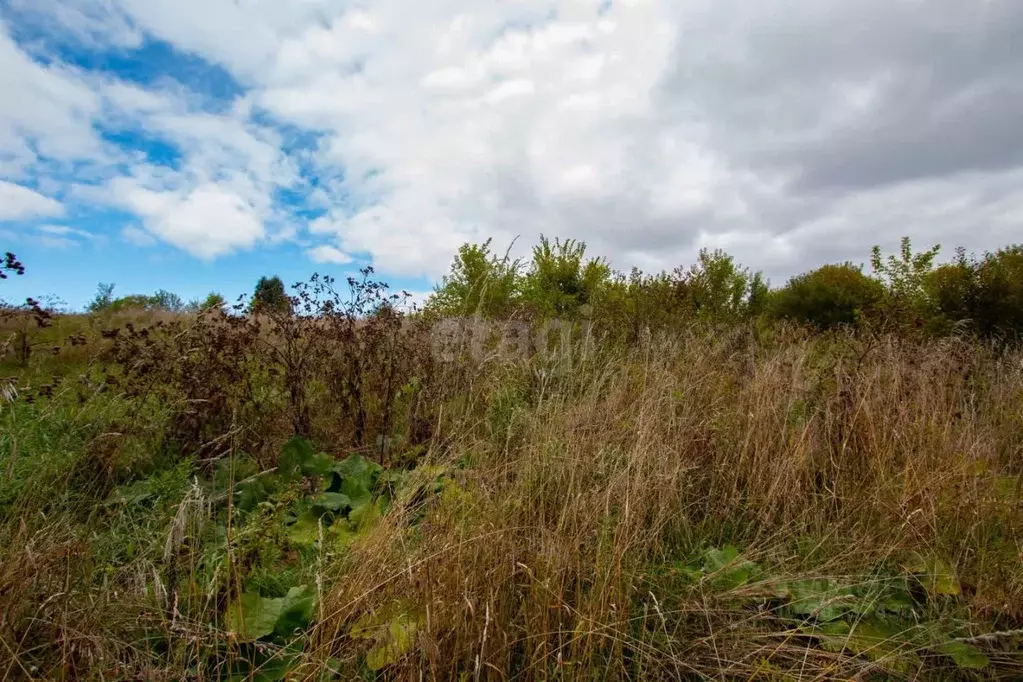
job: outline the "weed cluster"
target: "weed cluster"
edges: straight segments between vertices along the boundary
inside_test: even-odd
[[[560,372],[545,353],[513,354],[483,343],[482,352],[436,352],[428,314],[402,314],[404,295],[391,293],[368,269],[341,284],[322,276],[296,286],[284,302],[211,307],[193,314],[54,316],[37,340],[80,335],[56,356],[33,355],[16,376],[16,392],[32,402],[4,394],[0,419],[0,668],[6,677],[30,679],[757,679],[1020,679],[1023,675],[1023,428],[1023,354],[1011,347],[882,327],[865,334],[848,329],[819,334],[783,323],[760,325],[746,311],[761,305],[753,276],[708,261],[687,277],[717,293],[678,298],[678,308],[716,311],[702,323],[679,327],[650,325],[633,339],[603,326],[600,288],[562,288],[544,304],[570,317],[592,305],[597,336]],[[555,242],[542,257],[580,256],[577,246]],[[571,281],[570,269],[553,268],[547,281]],[[537,308],[518,319],[542,324],[548,313]],[[901,280],[907,306],[917,304],[912,283]],[[485,293],[473,299],[479,309],[495,303]]]

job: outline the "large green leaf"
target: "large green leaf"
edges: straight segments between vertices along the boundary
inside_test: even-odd
[[[705,571],[711,575],[711,584],[717,589],[724,591],[732,590],[747,584],[759,569],[757,565],[740,557],[738,549],[730,545],[720,549],[711,549],[706,552],[704,562]]]
[[[216,470],[214,474],[213,481],[218,490],[227,489],[232,481],[237,482],[253,476],[259,472],[258,463],[250,457],[243,455],[222,458],[217,461]]]
[[[237,634],[241,641],[250,641],[260,639],[272,634],[285,638],[291,637],[297,630],[303,630],[308,626],[316,607],[316,590],[310,586],[292,587],[284,598],[266,598],[254,593],[243,593],[241,597],[229,606],[228,617],[228,628]]]
[[[386,510],[388,503],[387,498],[379,497],[375,501],[371,498],[364,502],[353,507],[348,517],[353,527],[359,531],[363,531],[371,527],[383,514]]]
[[[374,500],[373,493],[382,470],[379,465],[358,454],[353,454],[344,460],[333,464],[332,469],[338,482],[330,487],[332,491],[337,491],[349,501],[350,510],[348,516],[357,525],[361,524],[363,518],[374,513],[370,508]]]
[[[914,574],[930,595],[960,595],[960,585],[954,570],[945,562],[936,555],[926,555],[915,553],[904,564],[905,569]]]
[[[851,624],[845,621],[833,621],[815,626],[811,632],[821,638],[821,645],[825,650],[837,652],[848,650],[882,663],[893,670],[906,671],[918,663],[918,659],[914,653],[916,646],[913,640],[911,631],[898,623],[877,619],[864,619]]]
[[[314,507],[330,511],[340,511],[352,506],[352,501],[348,496],[342,493],[330,492],[323,492],[313,498],[312,503]]]
[[[334,463],[333,457],[326,453],[316,453],[304,461],[301,468],[303,475],[308,476],[327,476],[331,473]]]
[[[314,447],[307,439],[296,436],[288,441],[283,447],[278,462],[278,471],[280,476],[287,481],[293,480],[303,475],[303,467],[308,466],[316,454]]]
[[[912,594],[909,581],[904,575],[884,580],[880,585],[880,589],[874,602],[875,611],[882,610],[905,616],[915,610],[917,603]]]
[[[293,636],[298,631],[306,630],[316,609],[317,597],[315,586],[304,586],[292,587],[283,599],[279,616],[274,627],[274,631],[279,637],[286,638]]]
[[[358,619],[350,630],[350,635],[356,639],[369,640],[373,644],[366,654],[366,665],[372,671],[377,671],[400,660],[412,647],[417,633],[423,622],[422,615],[416,610],[404,604],[396,602],[374,613],[366,614]]]
[[[295,545],[312,546],[319,540],[319,516],[311,511],[301,515],[295,523],[288,527],[288,540]]]
[[[284,603],[284,599],[268,599],[257,594],[245,593],[240,598],[229,606],[228,617],[228,623],[229,629],[237,634],[242,641],[254,640],[259,639],[273,633]]]
[[[858,599],[851,588],[842,586],[830,579],[822,578],[785,581],[776,585],[775,595],[788,600],[787,608],[794,614],[804,617],[813,617],[822,622],[840,618],[852,611],[858,611],[863,602]]]
[[[953,640],[941,644],[935,647],[935,651],[943,655],[950,657],[960,668],[969,669],[985,669],[989,664],[989,659],[982,651],[968,643],[960,641]]]
[[[358,454],[354,454],[342,461],[333,463],[332,469],[342,480],[342,484],[347,483],[350,489],[358,489],[365,488],[368,492],[373,489],[380,474],[383,470],[379,464],[373,462]],[[344,487],[341,492],[345,492]]]
[[[265,484],[260,479],[256,479],[239,484],[236,489],[237,493],[237,507],[243,511],[250,511],[254,509],[269,497]]]
[[[288,538],[291,543],[298,546],[313,547],[319,540],[320,517],[312,512],[305,512],[295,523],[288,527]],[[344,548],[351,544],[359,535],[345,518],[340,518],[331,523],[323,523],[324,542],[330,546],[337,548]]]
[[[353,509],[372,502],[372,491],[361,479],[347,478],[343,480],[340,490],[342,494],[346,495],[349,499]]]
[[[336,548],[347,548],[359,536],[358,532],[352,528],[351,524],[346,519],[339,519],[329,527],[326,539]]]
[[[152,482],[147,479],[136,481],[129,485],[116,488],[103,503],[108,506],[140,504],[157,496],[153,489]]]

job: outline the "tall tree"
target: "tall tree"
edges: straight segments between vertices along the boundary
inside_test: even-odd
[[[257,282],[252,301],[252,311],[256,313],[263,312],[287,312],[291,310],[291,301],[286,292],[281,278],[275,275],[271,277],[262,276]]]

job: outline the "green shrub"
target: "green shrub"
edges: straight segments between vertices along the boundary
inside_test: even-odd
[[[863,273],[861,269],[848,263],[827,265],[810,272],[792,278],[786,287],[774,293],[770,312],[776,317],[810,324],[820,329],[828,329],[844,325],[854,326],[859,324],[865,315],[873,311],[884,295],[883,286],[876,280]]]
[[[443,315],[480,315],[487,318],[500,317],[507,314],[516,300],[519,292],[519,261],[510,261],[507,255],[500,259],[490,251],[491,239],[481,244],[465,244],[461,246],[448,275],[444,276],[427,303],[427,309]]]
[[[541,235],[540,244],[534,247],[532,265],[523,282],[523,301],[541,316],[570,315],[578,311],[582,306],[591,304],[599,295],[600,291],[607,285],[611,275],[610,266],[602,259],[585,259],[586,243],[570,239],[563,241],[559,239],[552,241]]]
[[[976,268],[975,281],[975,290],[971,296],[970,307],[975,326],[981,335],[1017,338],[1023,334],[1023,246],[1015,245],[986,255]]]
[[[291,311],[292,303],[286,292],[282,280],[276,275],[272,277],[262,277],[257,281],[251,305],[253,313],[268,312],[286,313]]]
[[[86,307],[87,312],[95,313],[109,309],[113,301],[113,291],[116,286],[112,283],[99,283],[97,286],[97,292],[92,300]]]
[[[768,289],[761,273],[752,271],[738,265],[731,256],[720,250],[710,251],[702,248],[698,257],[698,262],[685,271],[680,268],[675,270],[675,291],[683,298],[688,298],[696,314],[700,319],[717,322],[734,322],[758,313],[764,305]]]
[[[927,282],[933,271],[933,263],[940,250],[940,244],[914,255],[909,237],[902,237],[899,254],[882,258],[880,246],[873,246],[871,261],[875,276],[885,287],[885,295],[879,306],[883,322],[892,329],[903,329],[924,328],[939,315],[933,297],[928,295]]]
[[[977,289],[977,264],[966,257],[965,252],[960,249],[954,262],[938,266],[926,276],[924,286],[928,297],[934,308],[933,318],[928,323],[929,330],[938,334],[949,333],[955,326],[967,323],[972,323]]]

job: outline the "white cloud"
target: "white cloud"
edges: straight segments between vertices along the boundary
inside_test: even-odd
[[[204,258],[295,236],[295,221],[273,197],[281,187],[303,187],[299,166],[319,177],[311,202],[327,214],[306,227],[311,260],[368,254],[383,273],[438,276],[460,243],[493,237],[502,245],[521,233],[523,249],[540,233],[581,238],[619,267],[669,268],[692,259],[699,246],[720,246],[779,277],[825,260],[862,259],[873,241],[894,245],[901,234],[985,248],[1010,240],[1023,219],[1023,127],[1022,52],[1016,48],[1023,23],[1023,6],[1012,0],[991,0],[978,9],[947,0],[893,3],[886,0],[765,0],[759,4],[733,0],[517,0],[360,1],[342,0],[40,0],[77,39],[128,45],[143,31],[229,70],[248,90],[236,102],[215,109],[186,89],[147,90],[64,67],[35,64],[0,30],[0,86],[19,106],[0,107],[0,176],[46,172],[45,163],[85,159],[106,169],[130,165],[115,181],[104,175],[93,197],[133,210],[148,234]],[[91,128],[93,120],[139,128],[173,145],[182,154],[171,169],[102,145]],[[266,111],[297,130],[320,134],[315,152],[288,150],[287,134],[266,125]]]
[[[78,41],[91,47],[100,48],[114,46],[125,48],[137,47],[142,42],[142,33],[132,25],[117,8],[117,0],[8,0],[8,9],[19,21],[32,23],[42,27],[58,26]]]
[[[121,231],[121,238],[127,242],[136,246],[143,247],[150,247],[156,244],[157,240],[145,231],[135,226],[126,226]]]
[[[251,248],[263,240],[272,242],[293,238],[295,230],[273,207],[275,188],[294,185],[299,179],[294,162],[284,153],[278,132],[251,122],[244,106],[218,114],[195,110],[194,103],[172,91],[145,90],[122,83],[103,82],[100,90],[123,124],[172,143],[181,158],[174,168],[140,160],[132,169],[130,177],[121,176],[110,179],[102,189],[82,190],[96,201],[114,204],[138,214],[149,234],[201,258],[212,259],[239,249]],[[126,238],[134,244],[143,241],[132,231]],[[282,223],[268,233],[267,222]]]
[[[619,252],[622,244],[640,245],[642,233],[717,203],[725,174],[669,122],[659,121],[654,108],[656,90],[668,69],[676,35],[664,2],[615,2],[606,10],[600,2],[447,3],[447,7],[385,0],[359,10],[360,22],[343,12],[330,23],[284,42],[256,100],[276,114],[298,124],[328,130],[329,137],[318,160],[324,167],[344,170],[346,181],[335,187],[333,218],[312,224],[313,234],[334,234],[345,252],[369,253],[383,270],[411,275],[440,275],[459,243],[493,236],[506,243],[519,233],[532,240],[538,232],[587,237],[598,250]],[[666,205],[680,194],[692,197],[679,208]],[[358,205],[353,209],[339,205],[352,196]],[[627,219],[636,232],[631,238],[623,223]]]
[[[85,230],[70,227],[62,225],[48,224],[44,224],[37,227],[40,232],[50,235],[66,237],[75,236],[87,239],[94,239],[95,235]]]
[[[65,212],[62,204],[31,189],[20,185],[0,180],[0,221],[14,221],[40,217],[60,216]]]
[[[209,260],[236,250],[250,248],[264,236],[265,232],[262,221],[257,211],[240,196],[216,184],[205,184],[192,189],[156,191],[141,186],[137,181],[123,178],[114,181],[110,187],[118,201],[142,217],[146,229],[150,234],[199,258]],[[134,233],[121,234],[130,239]]]
[[[66,237],[60,237],[45,235],[37,237],[35,241],[45,248],[64,249],[76,246],[80,246],[80,242]]]
[[[322,245],[310,249],[306,252],[310,259],[315,263],[334,264],[344,264],[349,263],[353,260],[352,257],[335,247],[326,245]]]
[[[0,90],[3,94],[4,105],[0,106],[0,175],[18,178],[42,156],[62,161],[80,158],[96,159],[102,156],[101,146],[91,128],[92,117],[100,110],[100,99],[72,70],[58,65],[46,67],[35,62],[17,46],[8,34],[6,25],[0,22]]]

